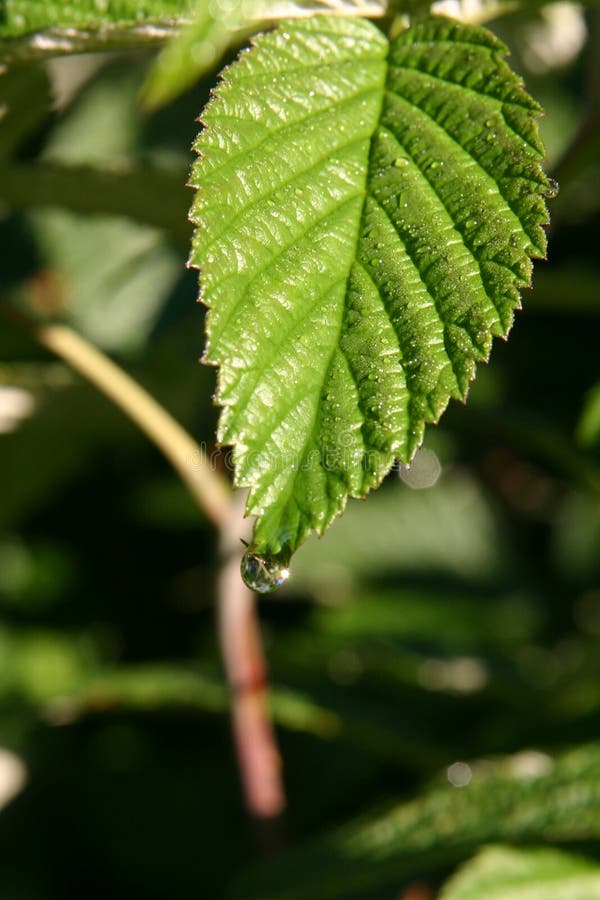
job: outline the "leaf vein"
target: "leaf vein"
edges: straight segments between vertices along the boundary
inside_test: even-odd
[[[497,324],[502,324],[502,316],[496,298],[488,289],[488,280],[483,272],[480,259],[467,241],[465,234],[460,225],[454,218],[444,199],[423,168],[419,165],[414,156],[399,140],[392,130],[382,124],[381,129],[388,132],[405,154],[411,158],[416,169],[420,174],[444,210],[452,227],[461,237],[461,243],[477,266],[480,274],[481,282],[486,296],[495,311],[497,318]],[[505,268],[514,279],[514,274],[511,268],[502,262],[497,263]]]
[[[396,69],[410,72],[412,76],[416,75],[424,79],[430,78],[462,91],[468,92],[478,97],[494,103],[501,107],[506,104],[513,105],[525,111],[530,114],[535,111],[537,107],[533,107],[524,101],[508,100],[504,100],[489,93],[483,90],[478,90],[461,82],[446,78],[438,74],[428,70],[424,71],[413,66],[399,63],[395,61],[390,63],[390,70]],[[535,150],[539,157],[539,151]],[[434,42],[437,44],[442,42]],[[476,44],[475,46],[482,47]]]
[[[268,141],[272,141],[275,136],[281,137],[285,132],[305,123],[318,118],[332,111],[336,112],[350,105],[357,100],[369,94],[378,94],[380,88],[371,86],[354,92],[343,100],[334,101],[316,112],[312,111],[301,117],[288,122],[282,122],[281,126],[270,126],[266,134],[256,144],[244,148],[240,153],[228,156],[222,165],[214,168],[203,175],[203,186],[210,183],[212,176],[225,172],[246,156],[258,150]],[[226,118],[230,120],[245,122],[244,118],[232,115],[224,115],[211,111],[211,120]]]
[[[425,274],[421,269],[418,264],[411,249],[403,239],[390,215],[381,202],[372,191],[369,191],[369,195],[388,220],[398,240],[419,277],[428,295],[432,302],[432,308],[435,312],[442,329],[445,340],[448,338],[447,330],[448,326],[446,321],[439,306],[438,300],[426,279]],[[456,367],[454,359],[450,356],[446,346],[446,355],[456,382],[457,388],[460,392],[460,379]]]
[[[251,299],[248,295],[250,288],[257,280],[266,271],[289,250],[298,244],[299,235],[294,235],[292,239],[269,258],[266,263],[254,270],[254,273],[247,283],[244,285],[239,303],[232,306],[231,313],[239,310],[242,303]],[[336,205],[335,209],[330,209],[312,223],[311,227],[300,235],[300,239],[304,240],[330,217],[339,215],[341,209],[362,194],[362,190],[352,195]],[[213,283],[211,287],[216,288],[227,279],[222,279]],[[227,317],[224,327],[222,324],[221,329],[222,331],[229,323],[231,317]]]
[[[485,176],[485,178],[490,180],[494,188],[502,198],[514,219],[519,230],[525,230],[520,218],[511,203],[502,190],[499,183],[476,156],[453,135],[440,124],[429,112],[416,102],[400,94],[393,91],[388,91],[389,95],[395,99],[408,104],[412,110],[420,112],[430,122],[448,139],[466,155]],[[397,136],[388,128],[388,132],[394,135],[397,142],[401,145]],[[505,266],[504,267],[511,271],[509,267]],[[532,241],[531,236],[528,236]]]
[[[303,309],[303,313],[301,317],[292,321],[287,329],[280,333],[280,339],[276,341],[271,341],[269,345],[271,351],[267,359],[263,357],[261,361],[261,366],[250,383],[244,386],[244,390],[238,399],[237,404],[242,410],[245,406],[246,398],[253,394],[260,381],[273,366],[273,361],[279,358],[278,352],[282,346],[286,344],[289,338],[299,331],[325,297],[341,283],[346,281],[346,278],[341,278],[329,286],[324,293],[316,295],[314,302]],[[292,406],[300,400],[292,398]],[[291,406],[285,410],[286,415]]]
[[[330,148],[323,154],[304,168],[296,170],[288,177],[280,181],[273,187],[238,209],[236,218],[239,219],[253,209],[263,204],[271,198],[273,193],[290,186],[318,168],[331,157],[332,148]],[[215,236],[211,233],[211,241],[202,244],[202,251],[205,255],[223,236],[227,232],[231,230],[231,222],[229,220]],[[336,152],[346,151],[365,140],[365,138],[350,139],[345,143],[334,148]],[[193,220],[195,224],[201,225],[201,221]]]

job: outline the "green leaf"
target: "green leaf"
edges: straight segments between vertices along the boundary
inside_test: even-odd
[[[191,86],[205,73],[218,63],[223,54],[235,40],[239,40],[242,33],[240,29],[246,21],[244,13],[246,5],[240,0],[236,0],[228,5],[223,4],[223,13],[215,17],[212,4],[202,5],[193,23],[181,30],[165,47],[151,69],[142,91],[142,103],[146,109],[153,110],[167,103]]]
[[[519,850],[505,847],[491,847],[485,849],[450,880],[439,900],[543,900],[593,900],[600,897],[600,868],[595,862],[550,849]]]
[[[0,60],[4,63],[27,62],[31,60],[76,53],[122,49],[159,43],[172,35],[177,25],[189,20],[197,0],[72,0],[5,0],[0,6]]]
[[[583,746],[555,761],[542,754],[522,753],[495,763],[488,760],[471,766],[471,780],[466,787],[436,786],[417,799],[364,818],[278,858],[276,862],[257,868],[240,881],[232,895],[247,900],[301,900],[347,898],[362,890],[398,884],[401,879],[408,879],[464,859],[480,844],[493,842],[580,841],[599,838],[600,831],[600,745]],[[487,900],[488,894],[481,891],[477,900]],[[551,889],[545,896],[555,900]]]
[[[197,229],[190,263],[202,269],[202,296],[209,309],[206,361],[220,366],[217,401],[222,407],[218,440],[234,446],[236,484],[250,488],[247,512],[257,516],[253,546],[259,553],[291,553],[313,529],[320,535],[344,508],[347,496],[362,497],[381,482],[396,457],[408,463],[422,440],[425,422],[437,422],[451,397],[465,398],[477,361],[488,359],[493,335],[506,336],[519,303],[518,289],[530,284],[531,257],[544,257],[547,213],[543,197],[553,191],[540,166],[543,150],[534,120],[540,110],[504,62],[505,47],[487,31],[442,18],[429,18],[402,32],[391,44],[371,23],[352,19],[318,16],[301,23],[289,21],[264,36],[229,69],[203,116],[206,127],[199,137],[192,184],[199,189],[191,214]]]
[[[132,25],[164,19],[175,19],[185,16],[194,5],[194,0],[3,0],[0,11],[0,37],[18,37],[39,30],[49,28],[97,28],[104,25]]]
[[[588,391],[585,397],[582,411],[577,425],[576,432],[577,439],[579,444],[584,447],[592,447],[600,442],[600,382],[598,382]]]
[[[334,12],[339,15],[378,16],[385,13],[385,4],[379,0],[327,0],[323,2],[314,0],[234,0],[219,3],[199,4],[193,23],[185,27],[168,42],[151,69],[142,92],[142,103],[149,110],[157,108],[172,100],[214,67],[229,48],[239,44],[250,32],[250,23],[254,23],[254,32],[264,20],[286,17],[302,17],[319,11]]]

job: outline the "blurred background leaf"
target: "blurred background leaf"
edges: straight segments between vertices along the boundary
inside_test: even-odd
[[[161,43],[176,32],[176,26],[189,20],[198,5],[205,5],[203,0],[100,0],[48,0],[3,0],[0,9],[0,61],[5,64],[26,63],[37,59],[42,60],[61,55],[104,50],[115,50]]]
[[[585,396],[581,415],[577,425],[577,437],[580,444],[586,447],[596,446],[600,440],[600,382],[591,387]]]
[[[574,856],[560,851],[543,849],[519,850],[503,847],[488,847],[463,867],[442,892],[440,900],[479,900],[483,897],[489,900],[544,900],[550,896],[555,900],[573,900],[577,897],[588,900],[600,897],[600,866],[582,857]]]
[[[233,896],[269,898],[350,897],[363,896],[363,890],[394,885],[421,873],[424,865],[429,869],[444,866],[464,856],[472,846],[496,840],[534,841],[539,840],[586,841],[600,836],[598,775],[600,767],[600,752],[597,744],[577,749],[556,761],[539,753],[522,754],[497,762],[485,761],[472,766],[463,762],[452,763],[447,772],[448,786],[432,788],[421,798],[347,826],[342,830],[285,856],[259,874],[242,879]]]
[[[125,25],[164,18],[171,19],[184,14],[194,4],[188,0],[103,0],[99,2],[94,0],[23,0],[3,0],[0,21],[0,36],[17,36],[48,27],[87,28],[98,27],[105,24]]]
[[[150,70],[141,94],[141,101],[146,109],[155,109],[171,101],[196,82],[201,76],[216,66],[230,46],[240,43],[247,34],[248,24],[253,18],[250,12],[252,5],[248,0],[230,0],[223,2],[216,1],[210,4],[203,4],[198,8],[193,22],[181,30],[165,47]]]

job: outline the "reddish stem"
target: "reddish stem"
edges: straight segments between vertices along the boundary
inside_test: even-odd
[[[255,596],[242,583],[239,568],[239,539],[247,530],[238,508],[233,510],[231,524],[222,530],[222,538],[224,561],[220,572],[218,587],[219,609],[219,631],[223,658],[228,681],[232,692],[232,725],[246,806],[251,816],[260,820],[276,819],[283,811],[285,803],[280,757],[268,709],[268,692],[267,673],[256,610]]]
[[[268,709],[268,686],[254,596],[244,586],[239,571],[240,539],[248,529],[243,517],[239,494],[232,497],[226,483],[208,464],[198,445],[156,401],[111,360],[67,326],[35,321],[9,309],[1,309],[0,313],[32,335],[36,341],[63,359],[95,385],[127,414],[163,452],[179,474],[199,506],[220,530],[223,558],[218,587],[220,640],[227,677],[232,691],[233,730],[247,809],[255,819],[267,822],[276,818],[284,809],[285,802],[280,759]]]

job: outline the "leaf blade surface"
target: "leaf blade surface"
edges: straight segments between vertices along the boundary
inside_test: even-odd
[[[506,336],[522,288],[530,283],[531,257],[544,255],[548,182],[540,166],[543,151],[534,120],[539,110],[502,59],[506,49],[488,31],[433,17],[405,31],[391,44],[370,22],[318,16],[302,23],[288,22],[256,40],[255,46],[229,69],[205,115],[191,184],[199,189],[191,214],[197,229],[190,263],[202,269],[203,299],[209,307],[206,361],[220,366],[217,401],[222,407],[218,440],[233,445],[237,484],[250,488],[247,512],[257,516],[253,545],[260,553],[292,552],[313,529],[321,534],[352,496],[361,497],[380,483],[396,457],[408,463],[422,440],[425,423],[437,421],[451,397],[464,398],[478,361],[488,359],[493,335]]]

